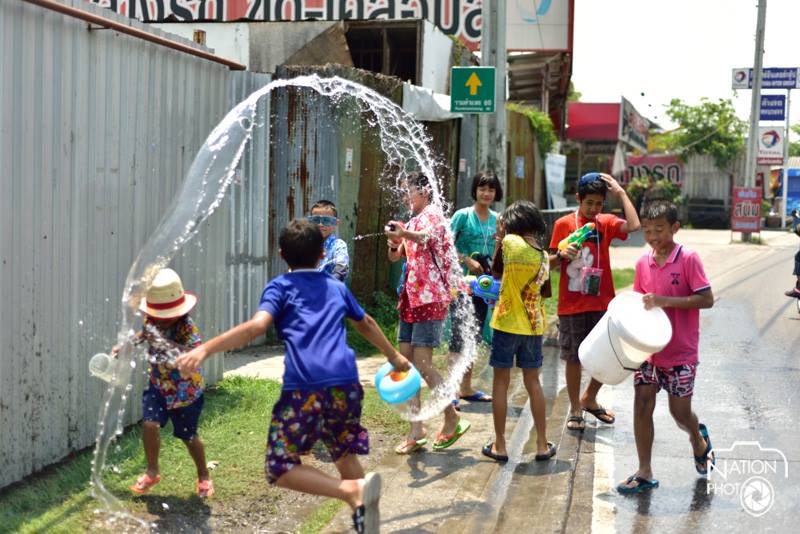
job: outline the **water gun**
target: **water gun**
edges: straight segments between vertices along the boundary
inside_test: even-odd
[[[587,239],[595,235],[595,223],[590,222],[577,229],[568,236],[560,241],[557,248],[560,252],[567,248],[570,244],[574,243],[580,247]]]
[[[489,275],[482,275],[478,276],[470,275],[466,277],[466,278],[471,294],[483,298],[488,305],[492,305],[498,300],[499,296],[501,281]]]

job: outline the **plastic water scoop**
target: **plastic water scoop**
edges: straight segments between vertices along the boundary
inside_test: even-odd
[[[579,346],[579,359],[593,378],[605,384],[620,384],[648,358],[653,354],[662,350],[669,342],[672,336],[671,324],[665,312],[660,308],[645,309],[641,293],[625,292],[617,295],[610,303],[607,312]]]
[[[112,381],[116,365],[116,360],[107,354],[103,353],[97,353],[89,360],[89,370],[90,374],[106,382],[110,382]]]
[[[407,371],[395,371],[394,367],[388,362],[387,362],[379,368],[375,376],[375,387],[381,399],[390,404],[398,404],[406,401],[415,395],[419,390],[421,386],[421,376],[417,369],[413,366]]]

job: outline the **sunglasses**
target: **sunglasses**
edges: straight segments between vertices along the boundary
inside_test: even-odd
[[[332,216],[318,215],[311,215],[306,217],[309,222],[319,225],[329,227],[336,226],[337,222],[337,218]]]

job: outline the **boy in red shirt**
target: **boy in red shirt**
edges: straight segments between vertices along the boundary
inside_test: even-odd
[[[571,406],[567,427],[572,430],[582,431],[585,427],[582,411],[590,413],[603,423],[612,424],[615,420],[614,415],[598,404],[596,398],[602,384],[592,378],[581,396],[580,389],[582,367],[578,357],[578,347],[604,314],[615,294],[609,257],[609,246],[613,239],[627,240],[627,234],[638,230],[640,225],[636,210],[621,185],[610,175],[592,172],[580,177],[576,197],[579,203],[578,210],[562,217],[555,222],[550,245],[551,257],[551,268],[561,267],[558,308],[561,357],[565,362],[566,384]],[[590,222],[595,223],[595,234],[579,247],[573,243],[564,250],[558,251],[558,243],[576,230]],[[620,198],[622,202],[625,219],[601,212],[608,192]]]
[[[669,318],[673,332],[671,340],[662,351],[651,356],[634,374],[635,397],[634,404],[634,431],[639,461],[638,471],[617,486],[618,492],[625,494],[636,493],[658,487],[658,481],[652,478],[651,456],[654,433],[653,418],[657,392],[661,389],[667,390],[670,411],[678,426],[688,434],[693,449],[694,465],[698,475],[708,475],[708,465],[715,463],[708,431],[698,420],[691,406],[698,359],[700,309],[713,307],[714,298],[701,261],[697,254],[674,242],[674,235],[678,230],[677,208],[670,201],[653,201],[644,207],[641,214],[646,242],[652,247],[652,251],[642,256],[636,264],[634,290],[643,294],[645,308],[662,307]]]

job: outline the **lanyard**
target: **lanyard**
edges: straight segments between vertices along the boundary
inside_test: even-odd
[[[599,229],[597,221],[595,219],[595,228],[596,246],[597,268],[600,268],[600,248]],[[574,214],[576,227],[576,231],[580,227],[578,221],[578,210]]]
[[[489,236],[490,232],[489,228],[491,217],[491,211],[489,212],[489,216],[487,219],[485,227],[482,225],[480,220],[473,206],[472,213],[475,217],[478,224],[479,232],[480,230],[483,240],[483,248],[481,252],[484,256],[488,254],[488,250]]]

